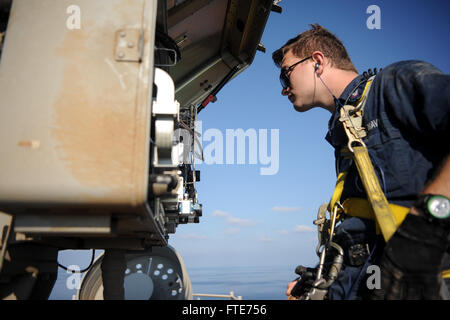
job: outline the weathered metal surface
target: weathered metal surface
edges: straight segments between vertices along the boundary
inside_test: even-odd
[[[244,70],[253,59],[272,4],[271,0],[238,1],[234,0],[95,0],[42,0],[36,1],[14,0],[0,64],[0,209],[19,217],[16,229],[28,237],[36,237],[64,247],[80,248],[99,247],[141,248],[151,245],[167,245],[168,233],[173,233],[178,224],[196,221],[179,215],[178,203],[185,195],[185,183],[180,179],[176,192],[149,193],[149,175],[179,175],[172,151],[172,138],[179,114],[193,118],[193,105],[201,102],[237,66],[241,67],[235,76]],[[175,85],[161,85],[154,81],[155,67],[168,72]],[[182,59],[171,67],[170,52],[181,52]],[[152,105],[152,92],[154,84],[158,89],[160,104]],[[154,65],[155,41],[159,50],[156,54],[159,65]],[[179,47],[178,51],[167,36],[172,37]],[[192,191],[191,200],[197,200],[196,192]]]
[[[39,205],[49,206],[70,205],[81,206],[104,205],[133,207],[145,204],[147,196],[149,151],[150,113],[153,72],[153,50],[156,0],[46,0],[34,1],[16,0],[13,4],[0,70],[0,207],[4,205],[28,206]],[[142,31],[142,62],[130,61],[116,61],[117,34],[128,29]],[[80,15],[80,28],[70,28],[68,23],[75,11],[68,11],[69,6],[78,6]]]

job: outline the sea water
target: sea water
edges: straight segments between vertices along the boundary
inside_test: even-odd
[[[285,292],[288,283],[296,277],[293,266],[236,266],[234,267],[186,267],[188,275],[191,281],[193,292],[195,294],[215,294],[228,295],[232,291],[235,297],[241,296],[243,300],[286,300]],[[72,274],[66,272],[66,271],[59,268],[58,277],[53,290],[50,296],[50,300],[71,300],[76,295],[77,289],[68,289],[67,280]],[[200,297],[201,300],[212,299],[214,298]],[[195,295],[193,299],[198,299]]]

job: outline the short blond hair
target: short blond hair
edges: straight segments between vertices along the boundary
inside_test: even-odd
[[[311,56],[314,51],[321,51],[330,61],[332,66],[344,70],[353,71],[358,73],[349,56],[346,49],[340,40],[332,33],[318,24],[311,24],[311,29],[304,32],[286,42],[286,44],[279,49],[273,52],[272,57],[275,64],[281,68],[283,58],[285,54],[291,50],[294,55],[300,58]]]

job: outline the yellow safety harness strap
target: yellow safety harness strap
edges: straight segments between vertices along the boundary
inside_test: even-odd
[[[339,173],[336,183],[336,185],[331,199],[328,206],[328,211],[331,212],[336,204],[340,199],[343,191],[344,185],[345,180],[347,175],[347,170],[343,172]]]
[[[389,204],[379,184],[379,182],[370,159],[367,148],[364,146],[353,147],[354,157],[358,172],[373,210],[377,222],[380,227],[383,236],[386,243],[395,232],[398,226],[394,215],[389,206]]]
[[[375,214],[372,209],[371,205],[367,199],[359,198],[348,198],[342,203],[345,213],[350,216],[355,217],[372,220],[375,220]],[[393,214],[396,221],[397,228],[401,225],[409,212],[409,208],[398,205],[389,202],[389,206]],[[450,279],[450,269],[442,270],[442,279]],[[376,232],[379,234],[380,230],[378,223]]]
[[[365,219],[375,220],[375,214],[370,203],[367,199],[359,198],[347,198],[342,204],[346,214],[353,217],[357,217]],[[409,208],[398,205],[391,203],[388,204],[395,219],[396,227],[400,226],[403,221],[406,217],[409,212]],[[377,233],[381,232],[380,231],[380,227],[377,222]]]
[[[442,273],[442,278],[447,279],[449,279],[450,277],[450,269],[446,269],[448,270],[444,270]]]
[[[339,120],[342,124],[348,138],[348,148],[353,154],[353,158],[367,195],[369,201],[375,214],[375,217],[386,243],[395,232],[397,228],[396,221],[383,192],[380,186],[371,161],[369,155],[368,151],[362,139],[366,135],[366,131],[362,126],[362,117],[365,104],[367,100],[368,93],[372,84],[373,76],[366,84],[363,94],[356,107],[349,105],[343,106],[340,110],[340,118]]]
[[[345,147],[340,152],[345,156],[350,150],[367,195],[368,199],[356,198],[349,198],[344,201],[341,206],[345,214],[351,216],[366,219],[371,219],[376,221],[377,235],[381,232],[386,243],[388,242],[397,229],[403,222],[409,212],[409,208],[394,204],[388,202],[381,188],[370,158],[368,151],[362,139],[367,134],[362,126],[362,114],[372,79],[370,79],[365,88],[362,96],[356,108],[349,105],[344,106],[340,111],[341,115],[340,120],[342,123],[349,141],[348,144],[348,151]],[[335,189],[327,209],[331,212],[339,202],[344,188],[344,183],[347,176],[347,171],[339,173]],[[450,279],[450,270],[442,270],[442,279]],[[360,145],[354,146],[355,141]]]
[[[368,95],[368,91],[370,90],[374,77],[371,77],[367,82],[364,89],[362,94],[358,102],[358,104],[364,102]]]

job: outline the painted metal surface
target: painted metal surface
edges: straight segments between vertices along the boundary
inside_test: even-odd
[[[36,205],[51,206],[112,206],[135,207],[146,203],[149,165],[149,144],[151,95],[153,79],[153,50],[156,1],[148,0],[45,0],[35,1],[17,0],[13,3],[0,70],[0,205],[32,206]],[[136,58],[117,60],[117,33],[127,29],[142,35],[142,62],[137,62]],[[80,21],[79,29],[70,27],[69,20],[75,12],[67,9],[74,5],[79,7]],[[137,41],[133,46],[140,46]]]
[[[137,248],[150,245],[167,245],[168,233],[174,233],[179,223],[198,222],[197,211],[180,215],[177,202],[183,200],[188,182],[181,179],[172,152],[172,137],[181,113],[191,126],[195,117],[193,105],[200,103],[238,65],[241,73],[252,62],[272,4],[272,0],[251,0],[243,2],[235,0],[95,0],[14,0],[11,12],[0,64],[0,210],[17,216],[16,231],[31,236],[47,237],[63,247],[104,247]],[[172,66],[154,64],[155,54],[158,64],[165,50],[172,50],[160,38],[170,36],[178,44],[182,59]],[[149,175],[173,175],[179,179],[178,191],[154,193],[157,183],[149,183]],[[171,84],[158,87],[154,74],[162,70],[166,71]],[[158,88],[158,99],[153,100],[153,86]],[[197,202],[196,188],[188,200]],[[161,46],[156,53],[155,46]]]

